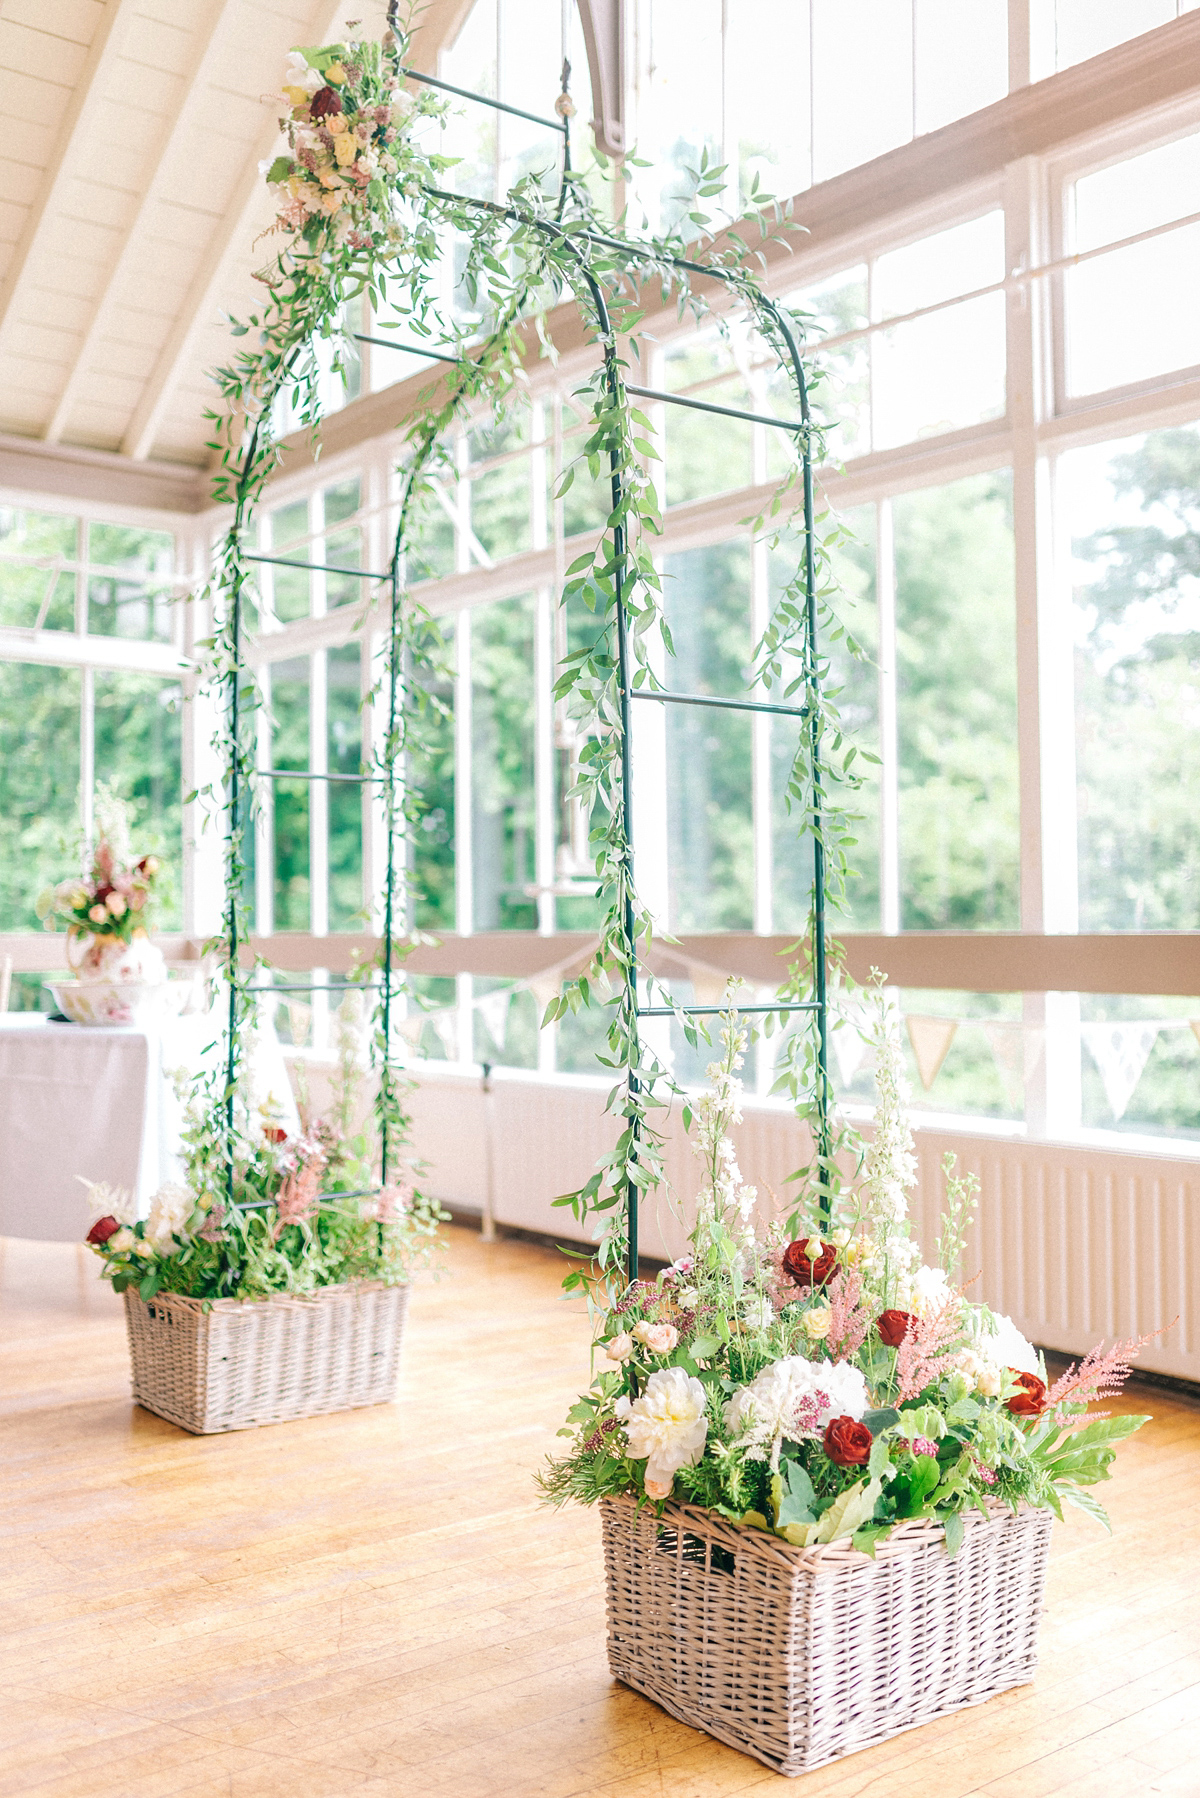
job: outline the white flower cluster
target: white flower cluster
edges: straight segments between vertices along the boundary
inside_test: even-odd
[[[955,1362],[984,1397],[997,1397],[1001,1391],[1006,1371],[1010,1369],[1043,1377],[1044,1371],[1036,1351],[1007,1315],[994,1313],[981,1307],[972,1313],[973,1338],[971,1347],[959,1353]]]
[[[719,1220],[737,1231],[747,1247],[756,1241],[752,1219],[757,1203],[757,1189],[744,1183],[728,1131],[742,1122],[741,1099],[743,1087],[736,1071],[742,1067],[746,1032],[737,1024],[727,1024],[723,1033],[726,1049],[725,1057],[708,1065],[706,1072],[711,1083],[695,1106],[696,1127],[693,1150],[706,1165],[709,1180],[697,1197],[697,1216]]]
[[[748,1385],[740,1389],[725,1405],[725,1420],[738,1445],[747,1448],[747,1460],[769,1459],[772,1470],[777,1470],[783,1438],[796,1439],[798,1433],[819,1434],[833,1417],[849,1416],[859,1421],[869,1407],[869,1394],[864,1376],[851,1362],[815,1363],[797,1355],[770,1364]]]
[[[614,1411],[625,1427],[629,1454],[635,1459],[646,1458],[645,1489],[648,1496],[657,1500],[670,1496],[676,1471],[684,1465],[696,1465],[703,1453],[707,1436],[706,1393],[702,1382],[679,1367],[652,1372],[641,1395],[632,1401],[626,1395],[619,1399]]]
[[[873,1120],[874,1134],[866,1155],[866,1219],[872,1247],[864,1263],[864,1271],[879,1282],[895,1283],[897,1301],[910,1299],[910,1282],[920,1258],[919,1246],[909,1234],[907,1192],[916,1185],[917,1163],[907,1111],[909,1088],[905,1073],[896,1010],[879,994],[875,1033],[877,1102]]]

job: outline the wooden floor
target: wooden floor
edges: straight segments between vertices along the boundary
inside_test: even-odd
[[[95,1263],[68,1245],[0,1243],[0,1797],[82,1798],[503,1798],[704,1798],[788,1788],[764,1767],[678,1724],[607,1676],[597,1517],[540,1510],[530,1480],[587,1368],[584,1324],[557,1294],[562,1259],[543,1249],[450,1232],[450,1277],[415,1290],[398,1405],[228,1436],[196,1440],[130,1405],[121,1305],[95,1278]],[[1142,1798],[1142,1794],[1200,1794],[1200,1408],[1145,1391],[1134,1396],[1157,1420],[1125,1449],[1110,1495],[1114,1540],[1080,1517],[1056,1529],[1037,1683],[805,1777],[793,1788],[820,1798]]]

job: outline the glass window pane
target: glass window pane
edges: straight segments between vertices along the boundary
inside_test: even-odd
[[[754,864],[751,801],[751,728],[749,715],[673,704],[666,707],[666,754],[669,851],[669,927],[681,931],[747,929],[753,926]],[[746,541],[738,540],[665,558],[664,609],[674,642],[675,658],[669,665],[669,683],[676,691],[746,697],[752,650],[749,601],[750,553]]]
[[[449,677],[435,684],[431,693],[441,702],[444,712],[428,712],[422,726],[424,749],[410,758],[409,769],[412,788],[422,811],[412,838],[411,869],[414,897],[414,925],[422,929],[453,931],[456,927],[455,858],[455,735],[453,682]],[[445,659],[452,669],[455,657],[456,627],[449,621],[441,621],[448,643]]]
[[[999,208],[978,217],[878,256],[873,267],[873,295],[878,317],[883,319],[910,312],[984,287],[1004,279],[1004,214]]]
[[[354,782],[332,781],[328,783],[329,922],[331,930],[363,928],[362,853],[363,788]],[[327,657],[328,772],[357,775],[362,769],[362,714],[360,708],[360,646],[355,644],[329,650]]]
[[[760,195],[790,196],[811,185],[809,38],[807,7],[792,0],[739,0],[734,30],[727,27],[726,115],[730,146],[736,141],[739,184],[744,203],[749,198],[757,177]]]
[[[997,101],[1008,92],[1008,0],[972,0],[968,6],[961,0],[914,0],[915,130],[918,135],[929,132]]]
[[[752,425],[668,403],[664,406],[665,442],[659,445],[664,458],[666,504],[673,505],[710,494],[749,485],[752,479]],[[687,391],[730,369],[736,377],[692,392],[688,397],[732,408],[755,410],[744,378],[738,378],[730,345],[713,332],[700,339],[690,337],[685,348],[671,351],[666,358],[665,390]]]
[[[139,639],[170,640],[174,546],[173,535],[132,526],[93,523],[87,527],[87,551],[92,570],[88,587],[88,630],[93,634]]]
[[[1063,69],[1074,65],[1177,17],[1176,0],[1055,0],[1055,67]]]
[[[482,607],[471,618],[473,907],[475,929],[535,928],[537,911],[529,889],[535,880],[533,743],[534,731],[533,650],[534,604],[530,595]]]
[[[840,624],[865,654],[853,656],[845,639],[824,642],[822,652],[829,660],[826,688],[841,717],[849,744],[878,755],[878,623],[876,589],[876,508],[871,505],[854,508],[841,519],[830,541],[831,578],[838,591],[832,602]],[[797,747],[798,727],[789,720],[772,719],[773,893],[772,929],[778,932],[802,931],[807,925],[812,876],[811,838],[799,838],[797,813],[787,810],[787,784]],[[858,814],[848,829],[855,841],[846,854],[855,876],[848,884],[848,911],[839,915],[850,929],[873,931],[880,929],[879,770],[876,764],[857,761],[854,767],[865,783],[858,793],[847,798],[848,808]],[[795,574],[803,541],[798,532],[785,540],[771,558],[772,604]],[[789,681],[802,671],[794,660]]]
[[[571,483],[563,497],[563,529],[567,537],[603,527],[611,511],[612,502],[610,482],[602,466],[594,480],[588,464],[582,457],[584,446],[592,434],[590,425],[572,428],[573,411],[564,404],[563,471],[572,470]]]
[[[262,553],[304,561],[313,561],[309,536],[308,506],[306,499],[278,509],[270,514],[270,548]],[[300,569],[292,572],[279,567],[263,567],[262,574],[273,588],[275,616],[286,622],[309,616],[310,610],[310,572]]]
[[[97,671],[94,678],[95,764],[98,779],[110,783],[130,808],[132,837],[136,854],[155,852],[164,862],[157,889],[162,901],[156,912],[156,928],[173,931],[182,927],[182,690],[179,682],[138,673]]]
[[[1200,362],[1200,314],[1193,300],[1200,273],[1200,226],[1191,226],[1089,261],[1064,274],[1068,357],[1067,387],[1070,394],[1085,394],[1140,380]],[[1075,250],[1085,251],[1196,211],[1200,180],[1200,136],[1191,136],[1079,179],[1070,194]]]
[[[42,929],[34,907],[41,891],[78,871],[80,860],[78,792],[79,780],[81,677],[79,671],[0,661],[0,930]]]
[[[1193,425],[1072,452],[1060,458],[1057,491],[1073,553],[1080,930],[1192,930],[1200,928],[1200,831],[1194,799],[1200,777],[1200,499],[1200,428]]]
[[[309,930],[310,922],[309,782],[272,781],[274,800],[274,921],[276,930]],[[271,665],[272,767],[303,770],[309,767],[309,701],[310,671],[308,659],[303,657]]]
[[[694,185],[687,171],[698,171],[702,154],[707,150],[711,164],[721,163],[722,122],[722,0],[654,0],[650,11],[648,88],[642,119],[643,148],[641,152],[650,166],[633,172],[635,193],[653,228],[663,233],[685,221]],[[712,199],[701,203],[701,209],[713,207]],[[685,231],[696,230],[684,222]]]
[[[874,399],[874,448],[881,449],[1004,416],[1006,401],[1005,312],[1003,294],[999,293],[963,303],[938,314],[879,332],[873,342]]]
[[[806,359],[814,410],[827,424],[827,454],[838,460],[870,450],[870,390],[867,340],[860,339]],[[786,304],[799,314],[808,340],[830,338],[867,325],[867,269],[863,264],[789,298]]]
[[[77,558],[78,519],[57,514],[0,506],[0,626],[75,630],[75,574],[63,570],[63,563]]]
[[[909,140],[913,133],[912,48],[912,8],[893,0],[812,0],[814,181],[822,181],[869,160]]]
[[[361,526],[356,524],[340,529],[333,528],[357,514],[360,504],[360,482],[355,478],[325,490],[323,495],[325,535],[324,561],[331,567],[359,568],[363,566],[362,555],[363,535]],[[326,578],[326,606],[331,610],[339,606],[354,603],[363,598],[367,584],[361,580],[329,574]]]
[[[1019,922],[1019,855],[1014,594],[1010,472],[1002,471],[901,497],[892,502],[894,518],[898,683],[901,922],[905,929],[1015,929]]]

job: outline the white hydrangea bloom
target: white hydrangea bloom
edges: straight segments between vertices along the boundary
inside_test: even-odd
[[[178,1251],[174,1236],[183,1234],[195,1206],[194,1197],[187,1188],[168,1182],[152,1197],[143,1232],[144,1238],[161,1254],[170,1254]]]
[[[945,1273],[941,1268],[922,1265],[915,1270],[908,1282],[906,1294],[907,1307],[924,1319],[942,1310],[953,1298],[954,1292]]]
[[[703,1453],[707,1436],[706,1395],[703,1382],[677,1367],[652,1372],[642,1393],[635,1401],[623,1396],[614,1408],[624,1427],[631,1458],[647,1460],[645,1476],[648,1491],[655,1487],[668,1490],[679,1467],[697,1463]]]
[[[138,1206],[132,1191],[103,1182],[91,1182],[80,1176],[76,1176],[87,1191],[89,1207],[94,1221],[106,1216],[115,1217],[120,1224],[131,1225],[137,1220]]]
[[[1007,1315],[979,1312],[976,1316],[975,1352],[981,1361],[998,1370],[1009,1368],[1041,1377],[1041,1365],[1036,1351]],[[989,1317],[995,1329],[988,1330],[987,1323]]]
[[[799,1355],[779,1360],[762,1370],[752,1383],[740,1389],[725,1405],[725,1421],[738,1446],[747,1447],[747,1459],[767,1459],[776,1470],[782,1441],[821,1433],[831,1418],[846,1415],[859,1421],[869,1407],[869,1394],[863,1374],[850,1363],[813,1362]]]

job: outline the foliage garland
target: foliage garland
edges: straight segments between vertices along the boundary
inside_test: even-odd
[[[637,1031],[637,964],[655,929],[635,890],[623,800],[630,746],[622,725],[622,662],[632,688],[658,689],[650,652],[656,638],[672,651],[652,549],[662,525],[651,473],[650,421],[625,391],[628,357],[638,356],[642,293],[656,285],[694,317],[729,325],[713,291],[741,306],[790,372],[810,446],[817,447],[795,337],[798,322],[761,293],[748,268],[768,237],[793,229],[782,208],[755,192],[743,217],[716,239],[704,203],[724,193],[724,170],[701,161],[689,223],[702,228],[689,244],[679,230],[637,239],[605,226],[567,156],[553,203],[534,176],[518,184],[504,206],[447,191],[439,184],[448,161],[421,147],[420,131],[446,109],[427,92],[401,93],[407,36],[388,31],[381,47],[354,42],[295,53],[327,86],[289,86],[291,158],[276,158],[267,175],[285,197],[279,223],[290,239],[262,277],[270,296],[260,312],[232,329],[253,342],[217,375],[225,410],[210,414],[220,466],[215,493],[235,508],[214,579],[213,675],[226,700],[226,790],[250,791],[257,690],[246,679],[239,647],[252,587],[245,541],[248,524],[282,450],[270,418],[279,394],[290,389],[299,420],[316,433],[321,419],[319,344],[331,344],[333,373],[344,373],[352,348],[345,306],[365,295],[379,307],[398,289],[410,340],[453,342],[437,307],[435,273],[442,240],[452,233],[466,244],[461,286],[488,328],[432,390],[407,435],[405,476],[392,561],[388,732],[372,766],[385,778],[389,829],[415,823],[420,800],[395,788],[394,769],[420,746],[422,726],[437,710],[429,691],[438,667],[439,639],[435,624],[402,586],[403,565],[446,455],[446,434],[483,400],[496,409],[520,382],[529,320],[550,357],[544,313],[563,296],[575,298],[602,352],[602,363],[580,392],[591,404],[591,429],[580,458],[596,479],[607,468],[613,504],[596,543],[570,567],[562,603],[578,598],[598,619],[595,640],[567,656],[555,690],[592,718],[577,791],[587,812],[604,916],[591,965],[548,1006],[543,1024],[604,998],[609,1010],[607,1063],[617,1078],[608,1103],[626,1120],[616,1145],[588,1182],[565,1200],[579,1221],[599,1218],[598,1269],[615,1279],[625,1248],[623,1213],[631,1190],[643,1195],[663,1182],[662,1136],[653,1119],[678,1089]],[[858,785],[817,644],[843,634],[831,609],[828,553],[815,532],[806,533],[801,569],[785,592],[756,653],[756,680],[803,696],[807,714],[787,787],[800,830],[813,838],[818,904],[825,889],[837,904],[848,874],[846,799]],[[831,1112],[823,1038],[788,1036],[783,1079],[802,1108],[823,1121]],[[406,1141],[405,1083],[392,1064],[388,979],[384,980],[375,1034],[381,1136]],[[230,806],[226,836],[227,942],[244,940],[243,891],[248,807]],[[244,973],[229,955],[230,1055],[223,1101],[231,1137],[239,1036],[251,1004]],[[832,1200],[834,1144],[819,1133],[811,1202],[827,1220]],[[369,160],[373,128],[380,154],[353,186],[339,145],[356,116],[366,123],[353,154]],[[779,531],[804,464],[798,453],[758,528]],[[319,180],[348,192],[327,210],[312,197],[315,164],[303,160],[303,143],[320,141]],[[799,962],[782,997],[806,991],[809,975]],[[662,991],[691,1041],[698,1028]],[[383,961],[407,945],[387,940]]]

